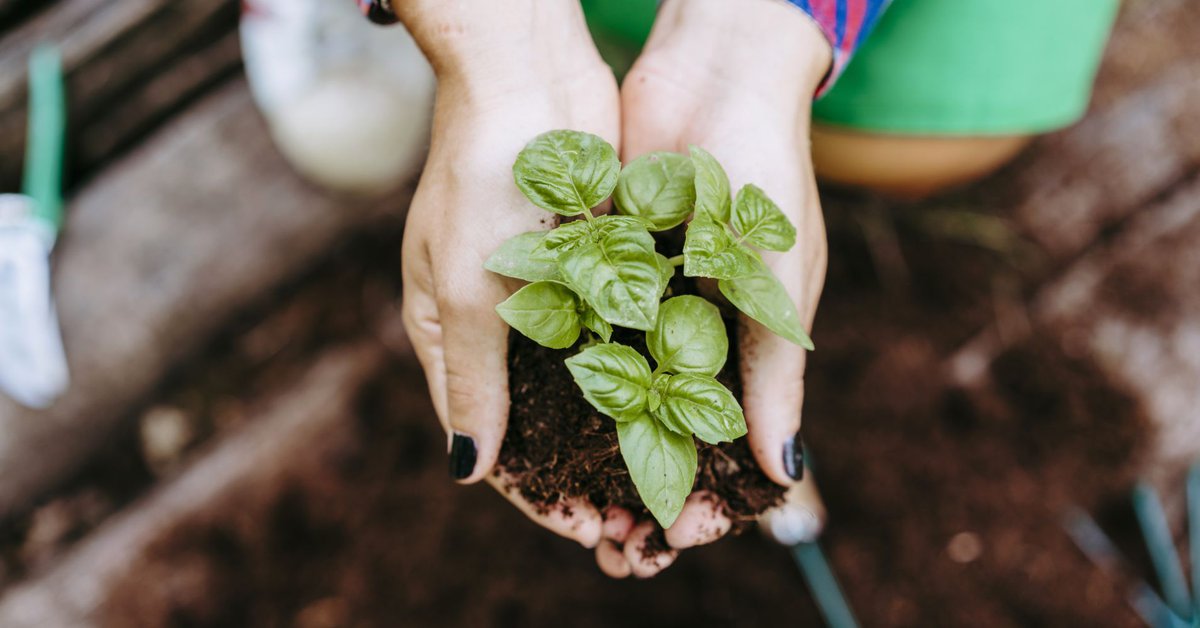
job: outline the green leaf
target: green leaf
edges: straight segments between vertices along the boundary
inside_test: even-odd
[[[645,411],[647,391],[651,384],[651,372],[645,359],[632,348],[614,343],[590,346],[566,361],[567,367],[586,398],[596,409],[619,422],[633,420]]]
[[[694,185],[696,204],[696,213],[698,217],[706,217],[718,223],[728,222],[730,218],[731,202],[731,185],[724,170],[713,156],[698,146],[689,146],[691,158],[695,173]]]
[[[587,220],[579,220],[562,224],[550,231],[546,235],[531,252],[531,256],[537,261],[556,262],[560,254],[575,247],[590,242],[592,228]]]
[[[560,349],[570,347],[579,338],[581,321],[578,311],[582,304],[569,288],[559,283],[548,281],[538,281],[522,288],[496,307],[497,313],[513,328],[538,343],[549,348]]]
[[[769,199],[761,189],[753,185],[746,185],[738,192],[733,211],[732,219],[733,225],[743,240],[761,248],[774,251],[787,251],[796,243],[796,229],[774,202]]]
[[[693,487],[697,465],[697,450],[692,438],[673,433],[649,415],[643,414],[635,419],[617,425],[620,449],[633,482],[643,502],[661,526],[667,528],[674,523]]]
[[[557,130],[539,135],[520,152],[513,167],[514,179],[519,189],[536,205],[544,209],[566,216],[578,215],[597,205],[611,194],[617,183],[620,170],[620,163],[614,148],[600,137],[579,131]]]
[[[597,314],[594,310],[589,307],[585,306],[585,310],[582,316],[582,321],[583,325],[596,334],[605,342],[610,342],[613,330],[610,324]]]
[[[704,218],[696,217],[688,226],[683,250],[684,260],[684,274],[691,277],[700,276],[722,279],[734,278],[752,271],[756,256],[754,252],[738,244],[725,226]]]
[[[576,247],[561,255],[558,260],[559,269],[566,281],[602,317],[611,324],[642,330],[652,329],[656,320],[662,288],[661,273],[655,254],[653,237],[643,228],[633,229],[615,229],[599,236],[599,241]]]
[[[695,172],[691,160],[679,154],[667,152],[655,152],[638,158],[623,169],[613,198],[617,207],[623,214],[643,218],[650,222],[652,231],[663,231],[679,225],[692,213],[696,200],[696,192],[694,184]]]
[[[532,253],[538,260],[555,261],[559,255],[582,245],[599,241],[604,235],[615,231],[629,229],[645,231],[649,227],[649,223],[639,218],[624,216],[604,215],[591,220],[578,220],[563,224],[548,233],[543,241]]]
[[[722,280],[718,282],[718,287],[721,292],[737,309],[766,327],[776,334],[810,351],[814,348],[811,340],[800,321],[798,313],[794,303],[784,287],[765,264],[760,260],[756,260],[756,267],[750,274],[730,280]]]
[[[731,442],[747,433],[747,426],[742,409],[730,391],[712,377],[692,374],[668,375],[664,384],[654,386],[661,396],[661,406],[652,414],[672,431],[682,435],[694,435],[701,440],[711,444]]]
[[[675,267],[666,256],[656,253],[656,260],[660,271],[661,277],[660,277],[662,285],[664,291],[675,273]]]
[[[659,370],[675,373],[691,373],[714,376],[718,373],[726,361],[729,345],[726,329],[717,307],[700,297],[691,295],[673,297],[661,304],[656,328],[647,334],[647,347]]]
[[[533,252],[540,247],[548,232],[537,231],[520,234],[507,240],[485,262],[484,267],[488,270],[507,277],[511,277],[531,282],[561,279],[556,263],[536,259]]]

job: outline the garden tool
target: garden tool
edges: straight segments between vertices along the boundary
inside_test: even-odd
[[[42,45],[34,51],[29,63],[29,125],[22,194],[0,194],[0,390],[19,403],[32,408],[47,407],[68,386],[68,371],[50,286],[50,258],[62,221],[62,178],[65,131],[65,99],[60,57],[56,49]]]

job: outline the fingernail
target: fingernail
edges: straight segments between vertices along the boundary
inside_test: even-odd
[[[783,450],[783,462],[785,473],[795,481],[799,481],[803,479],[804,473],[804,452],[803,441],[798,433],[785,442]]]
[[[397,18],[391,6],[391,0],[358,0],[359,8],[367,18],[374,23],[381,25],[390,25],[397,22]]]
[[[449,459],[449,472],[452,479],[460,480],[470,476],[475,468],[477,457],[477,448],[475,442],[471,437],[454,432]]]

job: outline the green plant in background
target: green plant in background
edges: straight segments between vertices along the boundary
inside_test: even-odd
[[[616,422],[621,453],[641,499],[663,528],[672,525],[693,485],[697,466],[696,438],[713,445],[745,436],[747,429],[742,409],[732,393],[715,379],[728,356],[729,338],[717,306],[698,296],[685,295],[664,299],[670,280],[681,265],[685,276],[716,278],[720,290],[736,308],[786,339],[811,350],[812,345],[789,295],[755,250],[788,251],[795,243],[796,229],[761,189],[747,184],[733,198],[727,174],[709,153],[692,146],[689,155],[661,152],[643,156],[622,169],[614,148],[596,135],[559,129],[539,135],[520,152],[513,167],[516,185],[534,205],[571,219],[551,231],[523,233],[505,242],[484,264],[492,272],[530,282],[497,307],[497,312],[513,328],[543,346],[556,349],[573,348],[586,333],[582,350],[565,361],[588,403]],[[670,259],[658,252],[653,234],[681,226],[690,217],[682,253]],[[644,332],[653,366],[633,348],[612,341],[613,325]],[[618,214],[596,216],[591,211],[611,196]]]

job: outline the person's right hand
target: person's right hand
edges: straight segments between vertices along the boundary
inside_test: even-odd
[[[809,139],[811,98],[830,65],[831,47],[814,22],[795,7],[770,0],[671,0],[663,5],[645,50],[627,76],[622,89],[622,156],[625,163],[653,151],[687,152],[690,144],[708,150],[726,170],[735,190],[749,182],[759,186],[775,201],[797,229],[797,244],[787,253],[764,253],[764,259],[789,292],[806,327],[811,326],[824,280],[827,247],[820,203],[813,175]],[[784,503],[761,517],[768,533],[784,544],[812,539],[821,528],[824,511],[811,478],[804,478],[800,435],[805,351],[743,315],[739,327],[738,344],[749,445],[765,475],[790,489]],[[718,498],[710,494],[693,494],[664,538],[674,551],[715,541],[733,527]],[[606,539],[597,549],[598,564],[610,575],[652,575],[668,565],[675,554],[665,553],[648,562],[638,545],[656,525],[646,520],[635,527],[620,554]]]
[[[466,484],[486,479],[519,508],[540,524],[589,548],[598,545],[605,524],[596,508],[579,500],[563,504],[546,514],[538,514],[503,477],[492,473],[505,433],[509,409],[507,362],[508,327],[493,309],[521,285],[484,270],[483,263],[506,239],[527,231],[553,228],[556,217],[530,203],[513,183],[512,164],[525,144],[540,133],[558,128],[592,132],[618,145],[619,98],[614,77],[595,51],[577,2],[515,0],[469,3],[434,0],[407,0],[395,4],[398,13],[434,66],[438,81],[430,154],[410,209],[403,242],[403,319],[426,376],[437,415],[447,434],[452,478]]]

